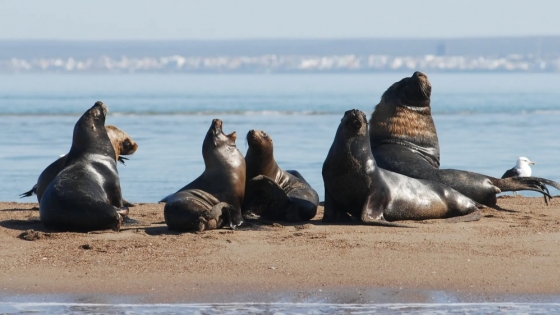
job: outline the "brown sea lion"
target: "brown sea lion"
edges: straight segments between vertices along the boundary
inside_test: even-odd
[[[412,178],[377,167],[376,162],[371,152],[366,115],[361,111],[354,109],[346,112],[337,130],[334,141],[324,162],[322,172],[325,189],[325,197],[323,222],[337,222],[350,220],[350,216],[361,219],[366,224],[390,226],[403,226],[389,221],[408,220],[418,220],[457,217],[455,221],[470,221],[480,219],[481,215],[479,209],[480,205],[455,190],[440,183]]]
[[[505,191],[532,190],[542,193],[546,197],[551,198],[546,185],[560,189],[559,183],[543,178],[531,177],[500,179],[472,172],[450,169],[439,169],[440,163],[439,143],[435,126],[431,114],[430,100],[431,94],[431,85],[426,75],[420,72],[415,72],[412,76],[395,83],[386,90],[371,116],[370,123],[370,137],[372,153],[379,167],[414,178],[431,180],[439,182],[451,187],[477,202],[488,206],[495,207],[497,201],[496,194]]]
[[[42,195],[39,212],[41,221],[47,228],[52,229],[70,231],[88,231],[106,229],[112,229],[118,231],[124,216],[128,215],[128,208],[123,207],[120,184],[116,163],[115,152],[104,126],[107,108],[102,102],[96,102],[93,107],[86,111],[75,125],[71,149],[66,158],[65,166],[50,183]]]
[[[105,128],[115,152],[116,159],[124,164],[124,160],[127,160],[121,155],[131,155],[136,152],[138,145],[129,135],[120,129],[112,125],[107,125]],[[32,196],[35,192],[39,203],[44,191],[50,183],[63,168],[66,162],[67,155],[64,155],[49,165],[40,175],[36,183],[30,191],[20,194],[20,198]],[[134,205],[124,200],[125,205],[130,206]]]
[[[169,229],[179,231],[201,231],[209,229],[221,228],[227,224],[234,229],[243,223],[241,207],[245,192],[245,179],[246,173],[245,160],[235,144],[236,136],[235,132],[225,135],[222,129],[222,120],[214,119],[203,141],[202,152],[205,165],[205,170],[199,177],[175,193],[168,196],[160,202],[166,202],[164,209],[164,217]]]
[[[255,130],[250,130],[247,135],[247,140],[249,147],[245,158],[247,179],[244,203],[242,209],[245,218],[256,215],[265,219],[290,221],[294,222],[311,220],[316,214],[319,198],[317,193],[304,179],[294,175],[288,171],[282,170],[276,163],[273,152],[273,142],[271,137],[263,131]]]

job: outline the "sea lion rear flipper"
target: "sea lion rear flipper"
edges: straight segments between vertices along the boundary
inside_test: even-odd
[[[19,195],[21,197],[19,198],[29,197],[33,195],[35,193],[36,195],[37,184],[35,184],[32,189]]]
[[[370,225],[374,225],[392,227],[396,227],[411,228],[413,227],[397,223],[390,222],[385,219],[383,215],[383,208],[376,204],[372,202],[373,195],[371,193],[368,197],[366,202],[362,210],[361,219],[363,223]]]
[[[529,190],[538,192],[544,195],[545,200],[545,204],[549,205],[548,204],[548,200],[552,199],[552,198],[546,185],[549,185],[556,188],[560,190],[560,183],[550,180],[542,178],[534,177],[511,177],[502,179],[491,178],[492,183],[499,188],[502,192],[509,191]]]
[[[125,161],[126,160],[130,160],[127,158],[119,155],[118,160],[120,162],[124,165],[126,166]]]

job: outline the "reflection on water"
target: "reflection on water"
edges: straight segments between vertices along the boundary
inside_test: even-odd
[[[218,314],[222,315],[229,314],[494,314],[498,313],[517,314],[550,314],[560,312],[560,303],[460,303],[438,304],[339,304],[291,303],[237,303],[215,304],[90,304],[43,303],[0,303],[0,313],[5,314],[202,314]]]

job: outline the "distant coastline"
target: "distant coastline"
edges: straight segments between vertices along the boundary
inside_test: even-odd
[[[276,40],[146,41],[75,41],[45,40],[0,40],[0,73],[223,73],[366,73],[421,70],[435,72],[560,72],[560,36],[536,37],[523,37],[444,39],[320,39],[298,40],[280,39]]]

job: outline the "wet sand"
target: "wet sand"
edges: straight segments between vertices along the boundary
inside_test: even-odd
[[[483,301],[516,299],[533,296],[542,299],[560,300],[560,198],[553,199],[549,206],[545,206],[542,198],[502,197],[498,203],[503,210],[485,209],[483,218],[476,222],[450,223],[439,220],[406,223],[414,228],[389,228],[356,224],[332,225],[321,224],[322,210],[310,223],[300,224],[279,223],[246,225],[238,230],[223,229],[196,233],[177,233],[168,231],[163,218],[163,204],[137,204],[131,211],[131,217],[142,222],[138,225],[124,227],[120,232],[104,231],[92,233],[53,233],[45,229],[38,220],[37,203],[0,203],[0,300],[29,299],[50,300],[74,295],[82,302],[118,301],[156,303],[197,302],[281,302],[316,301],[338,303],[424,302],[452,299],[459,301]]]

